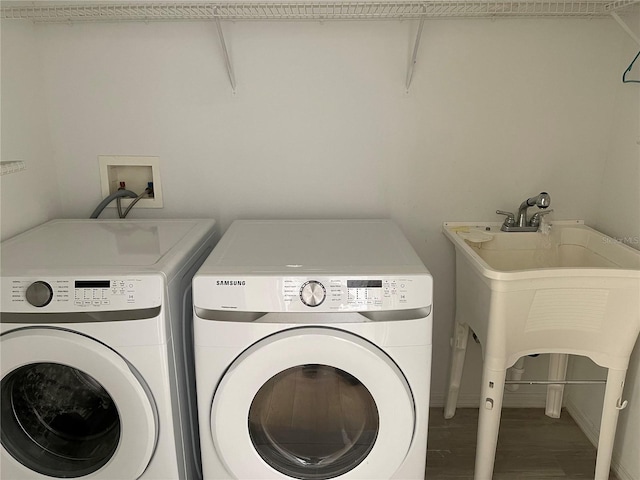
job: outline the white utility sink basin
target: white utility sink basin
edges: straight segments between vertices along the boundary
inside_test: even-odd
[[[613,327],[621,323],[636,325],[640,330],[640,252],[577,221],[554,222],[548,235],[537,232],[501,232],[499,223],[444,223],[444,234],[454,243],[456,254],[456,315],[459,322],[468,324],[484,346],[493,332],[496,338],[508,338],[510,342],[516,342],[526,334],[556,332],[557,345],[544,339],[545,353],[561,352],[565,345],[563,337],[568,334],[573,338],[602,330],[604,342]],[[523,347],[508,349],[513,352],[506,360],[511,365],[522,355],[541,353],[538,346]],[[628,338],[627,345],[619,345],[620,349],[631,351],[636,339]]]
[[[452,345],[452,364],[444,417],[451,418],[455,412],[469,330],[473,331],[482,346],[483,372],[475,479],[481,480],[491,479],[506,371],[522,356],[543,353],[551,354],[550,379],[562,384],[566,370],[567,354],[587,356],[597,364],[608,369],[595,479],[607,479],[618,411],[626,405],[621,398],[628,361],[640,331],[640,252],[577,221],[552,222],[549,234],[537,232],[501,232],[499,223],[444,223],[444,233],[456,248],[456,322]],[[547,410],[549,416],[559,416],[562,399],[562,385],[553,385],[548,389]]]
[[[490,278],[503,279],[525,278],[532,275],[536,277],[550,275],[606,276],[615,273],[607,270],[616,270],[615,274],[635,278],[640,277],[640,252],[622,243],[602,234],[578,221],[554,222],[549,235],[544,235],[539,232],[500,232],[500,224],[488,223],[482,224],[445,223],[445,234],[464,255],[473,262],[475,267]],[[518,272],[518,275],[505,275],[506,272]],[[532,271],[544,269],[534,275]]]

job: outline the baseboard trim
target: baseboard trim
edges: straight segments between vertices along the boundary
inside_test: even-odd
[[[577,406],[570,398],[565,398],[565,406],[563,406],[592,444],[597,447],[599,435],[599,425],[595,425]],[[616,474],[619,480],[635,480],[631,475],[631,474],[621,463],[619,458],[614,454],[611,461],[611,468]]]
[[[564,407],[590,441],[594,447],[597,446],[599,435],[599,426],[595,425],[570,399],[565,397],[565,405]]]

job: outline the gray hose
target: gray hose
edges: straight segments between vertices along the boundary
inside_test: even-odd
[[[118,190],[101,201],[99,205],[95,209],[89,218],[96,219],[102,212],[106,206],[110,203],[115,199],[119,197],[137,198],[139,196],[132,191],[124,189],[120,189],[122,190]]]
[[[126,209],[120,216],[120,218],[126,218],[127,215],[130,211],[140,199],[141,199],[146,195],[150,193],[152,191],[148,188],[147,188],[139,195],[134,199]]]

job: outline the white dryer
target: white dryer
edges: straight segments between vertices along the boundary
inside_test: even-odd
[[[172,479],[197,478],[201,475],[197,436],[195,389],[193,385],[191,278],[217,242],[214,220],[54,220],[1,243],[1,432],[1,477],[11,480],[65,478],[96,479]]]
[[[432,317],[432,278],[396,224],[386,220],[300,221],[235,221],[193,279],[196,376],[204,479],[423,479],[425,474],[431,359]]]

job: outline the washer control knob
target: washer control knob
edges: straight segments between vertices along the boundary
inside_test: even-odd
[[[37,281],[28,286],[26,293],[26,298],[28,303],[36,307],[43,307],[49,304],[53,298],[53,290],[51,286],[46,282],[42,281]]]
[[[316,307],[323,303],[326,297],[326,291],[324,286],[320,282],[316,281],[308,281],[303,284],[300,290],[300,297],[302,302],[306,305],[312,307]]]

